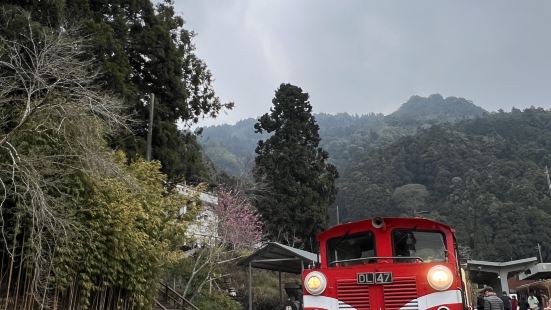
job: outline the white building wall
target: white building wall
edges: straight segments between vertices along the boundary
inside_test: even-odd
[[[176,188],[178,192],[184,195],[197,195],[202,204],[202,210],[197,215],[195,221],[187,228],[186,236],[194,241],[194,246],[202,247],[215,241],[218,237],[217,230],[217,221],[216,214],[212,211],[212,207],[218,203],[218,197],[207,193],[199,192],[192,188],[184,185],[177,185]],[[187,212],[187,206],[182,206],[180,213],[185,215]]]

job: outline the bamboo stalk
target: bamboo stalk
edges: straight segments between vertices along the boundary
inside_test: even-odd
[[[27,291],[27,273],[26,268],[23,277],[21,297],[22,299],[23,305],[22,309],[25,309],[25,300],[27,292],[26,289]]]
[[[24,300],[23,309],[26,310],[27,308],[27,303],[29,294],[30,286],[29,275],[27,274],[25,278],[24,289]]]
[[[106,292],[105,291],[102,283],[102,288],[99,295],[98,300],[97,309],[99,310],[103,310],[103,305],[105,297]]]
[[[20,285],[21,277],[23,266],[24,256],[24,252],[25,240],[26,230],[24,230],[23,233],[21,249],[20,261],[18,274],[17,279],[17,284],[15,294],[15,300],[14,305],[16,306],[18,305],[19,289]]]
[[[57,309],[58,301],[58,286],[54,284],[55,286],[53,296],[53,306],[52,304],[53,310],[57,310],[58,308]]]
[[[117,307],[118,307],[120,303],[121,307],[123,307],[124,306],[122,302],[121,304],[121,298],[120,296],[121,290],[119,287],[117,290]]]
[[[4,246],[2,246],[2,256],[0,272],[0,287],[2,283],[4,278],[4,274],[3,270],[4,266],[4,261],[5,253]],[[7,248],[7,245],[6,246]]]
[[[46,302],[46,297],[48,293],[48,288],[49,284],[47,280],[44,286],[44,290],[41,303],[41,310],[45,308],[44,307]],[[48,279],[50,275],[51,271],[52,264],[50,263],[48,267],[48,271],[46,275],[46,279]]]
[[[73,298],[74,288],[76,280],[75,279],[71,285],[70,284],[69,291],[69,295],[68,299],[69,305],[69,310],[72,310],[73,306]]]
[[[28,305],[29,309],[33,309],[34,305],[33,306],[34,300],[36,278],[37,278],[36,264],[34,264],[31,270],[32,274],[32,276],[29,282],[28,302]]]
[[[71,287],[71,291],[70,306],[70,310],[75,309],[76,309],[76,303],[78,299],[78,291],[75,289],[78,288],[77,282],[76,278]]]
[[[116,309],[116,305],[113,305],[114,306],[113,308],[111,307],[112,305],[113,291],[111,288],[109,291],[107,302],[106,309],[111,309],[109,308],[115,309]]]
[[[14,231],[13,243],[11,259],[10,260],[10,267],[8,279],[8,283],[6,295],[5,308],[3,309],[7,310],[8,309],[10,288],[11,287],[11,283],[13,271],[14,259],[15,253],[15,249],[17,242],[16,234],[17,234],[19,224],[19,220],[17,220]]]

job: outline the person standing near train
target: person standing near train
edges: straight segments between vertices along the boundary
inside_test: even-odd
[[[484,310],[504,310],[504,306],[503,302],[496,294],[493,290],[493,288],[488,286],[489,287],[484,288],[484,295],[485,293],[484,302]]]
[[[526,296],[522,295],[519,300],[519,310],[527,310],[529,307]]]
[[[511,299],[508,295],[507,292],[503,291],[503,293],[501,297],[502,302],[503,300],[504,310],[512,310],[512,304]]]
[[[482,290],[481,289],[478,293],[476,305],[477,305],[476,308],[478,310],[484,310],[484,291]],[[524,310],[526,310],[525,308]]]
[[[518,310],[518,300],[517,300],[515,295],[513,295],[511,299],[511,302],[512,310]]]
[[[534,297],[534,293],[535,292],[531,291],[527,300],[529,307],[529,309],[534,310],[539,310],[539,301],[535,295]]]

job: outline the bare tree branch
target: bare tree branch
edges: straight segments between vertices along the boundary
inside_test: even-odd
[[[98,85],[99,72],[94,68],[94,60],[89,58],[85,52],[87,41],[74,30],[38,31],[33,27],[29,17],[17,40],[9,40],[0,36],[0,196],[0,229],[2,246],[9,256],[12,266],[16,255],[14,251],[18,245],[19,227],[24,227],[26,234],[26,259],[32,273],[29,277],[29,287],[35,301],[42,306],[48,303],[48,293],[52,288],[53,257],[59,245],[71,241],[71,235],[82,233],[81,229],[68,212],[72,206],[69,188],[65,180],[75,173],[103,175],[108,174],[126,176],[107,158],[108,150],[104,143],[105,134],[114,130],[128,129],[129,118],[124,116],[121,101],[102,90]]]

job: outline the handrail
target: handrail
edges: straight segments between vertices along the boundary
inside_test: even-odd
[[[364,257],[351,259],[337,260],[329,262],[329,265],[332,265],[336,263],[351,262],[361,261],[366,260],[387,259],[413,259],[421,261],[419,262],[424,262],[422,258],[421,257],[409,256],[375,256],[373,257]]]
[[[193,309],[196,310],[200,310],[198,307],[191,303],[191,301],[190,301],[170,287],[164,283],[162,282],[160,282],[161,286],[164,288],[165,292],[169,291],[174,295],[179,298],[177,299],[172,296],[168,296],[170,295],[166,294],[167,299],[169,297],[175,301],[177,302],[182,301]]]
[[[162,310],[169,310],[161,304],[158,300],[155,300],[156,306]]]

